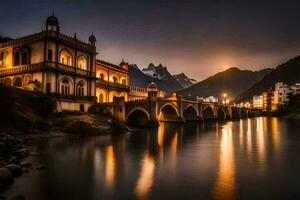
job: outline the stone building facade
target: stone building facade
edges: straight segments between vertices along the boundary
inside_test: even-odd
[[[128,101],[129,85],[129,81],[128,64],[123,61],[118,65],[117,65],[107,62],[100,60],[96,60],[96,74],[97,78],[96,85],[96,91],[97,101],[98,103],[102,103],[113,102],[114,97],[124,97],[124,101]]]
[[[78,40],[76,34],[72,37],[65,35],[60,32],[59,22],[55,16],[51,16],[47,18],[45,30],[34,34],[0,43],[0,81],[7,86],[13,86],[23,88],[29,88],[36,87],[40,90],[56,98],[58,107],[57,108],[58,111],[67,110],[73,111],[77,110],[86,111],[96,100],[96,68],[95,63],[96,49],[95,45],[96,39],[94,35],[90,35],[88,43]]]

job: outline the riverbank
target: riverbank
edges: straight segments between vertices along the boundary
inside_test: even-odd
[[[11,87],[5,87],[0,84],[0,107],[1,111],[0,120],[0,191],[8,188],[13,182],[14,178],[23,174],[31,170],[40,170],[45,168],[45,166],[34,166],[30,163],[23,163],[24,159],[29,156],[37,156],[39,153],[36,149],[41,140],[47,140],[54,137],[63,137],[69,135],[80,135],[84,136],[91,135],[120,134],[129,131],[128,127],[118,122],[109,116],[104,114],[96,113],[69,112],[55,113],[56,101],[42,92],[36,91],[27,91]]]
[[[121,134],[129,131],[130,129],[126,126],[119,123],[110,117],[105,115],[75,112],[66,112],[64,113],[58,113],[51,116],[52,117],[45,118],[44,124],[42,128],[32,128],[20,129],[8,126],[0,129],[0,192],[9,189],[13,183],[15,178],[20,176],[25,173],[36,170],[44,170],[48,167],[42,164],[34,166],[32,163],[24,162],[29,156],[40,156],[37,147],[46,140],[57,137],[67,137],[79,135],[83,137],[86,136],[94,136],[110,134]],[[5,198],[0,195],[0,199],[5,199]]]

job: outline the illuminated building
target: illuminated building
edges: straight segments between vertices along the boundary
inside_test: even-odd
[[[255,95],[257,96],[253,96],[253,108],[258,109],[262,109],[263,107],[263,95]]]
[[[128,96],[129,94],[129,101],[133,101],[147,99],[148,97],[148,88],[140,87],[130,86],[130,90]],[[167,94],[167,92],[158,89],[158,98],[161,98],[166,97],[174,94]]]
[[[274,100],[274,91],[273,93],[272,89],[270,89],[266,92],[262,93],[263,99],[263,110],[268,112],[275,111],[276,109],[275,103]]]
[[[217,98],[213,96],[210,96],[205,98],[203,97],[198,97],[197,100],[205,102],[218,103],[218,98]]]
[[[118,65],[117,65],[100,60],[96,60],[96,77],[97,75],[96,90],[97,102],[99,103],[112,102],[114,97],[124,97],[124,101],[128,101],[129,83],[128,64],[123,61]]]
[[[56,98],[58,111],[65,110],[76,110],[87,111],[88,107],[95,101],[95,83],[96,79],[95,70],[95,63],[96,49],[95,45],[96,39],[94,35],[90,35],[88,43],[78,40],[76,34],[72,37],[65,35],[60,32],[59,21],[54,15],[47,18],[45,25],[45,30],[34,34],[0,43],[0,82],[7,86],[14,86],[24,89],[39,90]]]
[[[274,98],[274,102],[276,106],[276,109],[285,108],[287,105],[290,99],[290,98],[293,94],[293,89],[289,86],[285,84],[281,83],[283,82],[279,82],[275,84]]]

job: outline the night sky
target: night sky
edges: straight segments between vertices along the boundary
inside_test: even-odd
[[[146,67],[150,62],[166,65],[171,73],[185,72],[189,76],[200,80],[229,67],[236,67],[255,70],[267,67],[273,67],[295,56],[300,55],[300,3],[296,1],[244,1],[240,0],[230,1],[212,0],[208,1],[184,0],[163,0],[159,1],[151,0],[122,1],[106,0],[51,0],[11,0],[7,1],[1,0],[0,23],[0,35],[14,38],[41,31],[44,27],[45,20],[54,11],[59,20],[62,33],[72,35],[76,32],[79,39],[86,41],[91,32],[95,34],[97,41],[98,58],[115,63],[119,63],[123,57],[128,63],[135,63],[142,67]]]

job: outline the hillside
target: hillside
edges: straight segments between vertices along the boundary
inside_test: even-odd
[[[261,80],[254,84],[254,85],[239,96],[236,101],[238,102],[247,100],[251,100],[254,95],[256,95],[260,94],[270,88],[274,86],[276,82],[283,82],[287,84],[292,84],[300,81],[300,56],[299,56],[292,59],[287,62],[282,64],[275,68],[272,72],[267,75]]]
[[[45,120],[52,112],[56,107],[56,102],[51,98],[44,94],[40,92],[32,92],[10,87],[5,87],[0,84],[0,99],[1,97],[0,106],[1,111],[0,120],[0,129],[7,129],[14,128],[19,130],[28,129],[38,126],[44,125]]]
[[[206,79],[195,84],[190,87],[178,92],[180,94],[186,98],[190,98],[194,99],[198,96],[200,97],[204,97],[213,96],[218,97],[225,92],[231,100],[235,98],[243,92],[251,87],[255,83],[260,80],[266,75],[272,71],[272,69],[266,69],[258,71],[241,70],[237,68],[230,68],[222,72],[216,74]]]
[[[173,76],[180,84],[183,88],[185,88],[189,87],[197,82],[195,79],[192,79],[188,77],[183,73],[179,73],[181,74],[173,75]]]
[[[148,68],[145,68],[142,72],[137,65],[134,64],[129,66],[130,85],[140,87],[147,87],[150,82],[153,81],[158,85],[159,89],[169,92],[177,91],[182,89],[182,87],[176,80],[168,71],[167,68],[162,66],[163,65],[155,66],[151,63]]]

